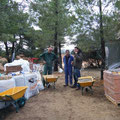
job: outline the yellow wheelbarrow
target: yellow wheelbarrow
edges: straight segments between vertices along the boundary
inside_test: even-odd
[[[51,75],[43,75],[43,77],[45,81],[46,84],[52,84],[53,86],[54,89],[55,87],[55,82],[57,81],[58,77],[59,76]],[[49,87],[48,85],[47,87]]]
[[[91,89],[90,90],[93,95],[93,91],[92,87],[95,81],[92,76],[87,76],[85,77],[80,77],[78,78],[78,82],[77,82],[81,89],[82,95],[83,95],[84,88],[86,88],[86,90]],[[87,89],[87,88],[88,88],[89,89]]]
[[[19,108],[24,106],[25,104],[26,99],[24,98],[24,94],[27,88],[27,86],[23,86],[25,87],[16,87],[12,88],[0,93],[0,102],[5,102],[6,107],[7,107],[7,103],[6,105],[7,101],[8,103],[13,105],[16,109],[16,112],[18,112]]]

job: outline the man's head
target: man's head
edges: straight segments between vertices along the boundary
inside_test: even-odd
[[[75,53],[78,53],[79,52],[79,48],[77,47],[75,47],[74,50]]]
[[[53,48],[51,47],[48,48],[48,53],[51,53],[53,50]]]
[[[70,51],[68,50],[66,50],[65,54],[66,52],[66,56],[69,56],[70,55]]]

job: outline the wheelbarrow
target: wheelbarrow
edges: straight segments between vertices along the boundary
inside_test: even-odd
[[[43,75],[43,77],[45,81],[45,83],[50,84],[52,84],[54,89],[55,89],[55,84],[58,78],[58,76],[52,75]],[[48,85],[47,87],[49,87]]]
[[[89,89],[93,95],[93,91],[92,87],[95,81],[92,76],[87,76],[85,77],[80,77],[78,78],[78,82],[77,82],[81,89],[82,94],[83,96],[83,92],[85,88],[87,92],[88,88]]]
[[[19,108],[24,106],[26,101],[25,96],[24,98],[24,94],[27,88],[27,86],[23,86],[25,87],[16,87],[12,88],[0,93],[0,102],[5,102],[5,107],[9,107],[7,105],[7,103],[14,105],[12,106],[16,108],[16,112],[18,112]]]

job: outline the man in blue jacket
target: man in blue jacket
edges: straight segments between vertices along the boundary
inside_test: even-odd
[[[68,86],[68,78],[70,81],[70,86],[72,86],[72,68],[73,56],[71,56],[69,50],[66,50],[66,53],[63,59],[64,65],[65,79],[65,85],[63,86]]]

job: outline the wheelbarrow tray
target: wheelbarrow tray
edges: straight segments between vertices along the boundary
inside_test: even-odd
[[[15,100],[19,99],[23,97],[25,92],[27,88],[27,86],[23,86],[21,87],[16,87],[12,88],[0,93],[0,100],[7,101],[11,100],[11,97],[14,101]]]
[[[57,76],[53,75],[43,75],[45,81],[51,83],[52,82],[56,82],[58,78]]]
[[[86,87],[89,86],[87,87],[94,85],[92,84],[96,81],[92,79],[94,78],[91,76],[87,76],[85,77],[79,77],[78,80],[78,85],[79,83],[81,87]]]

